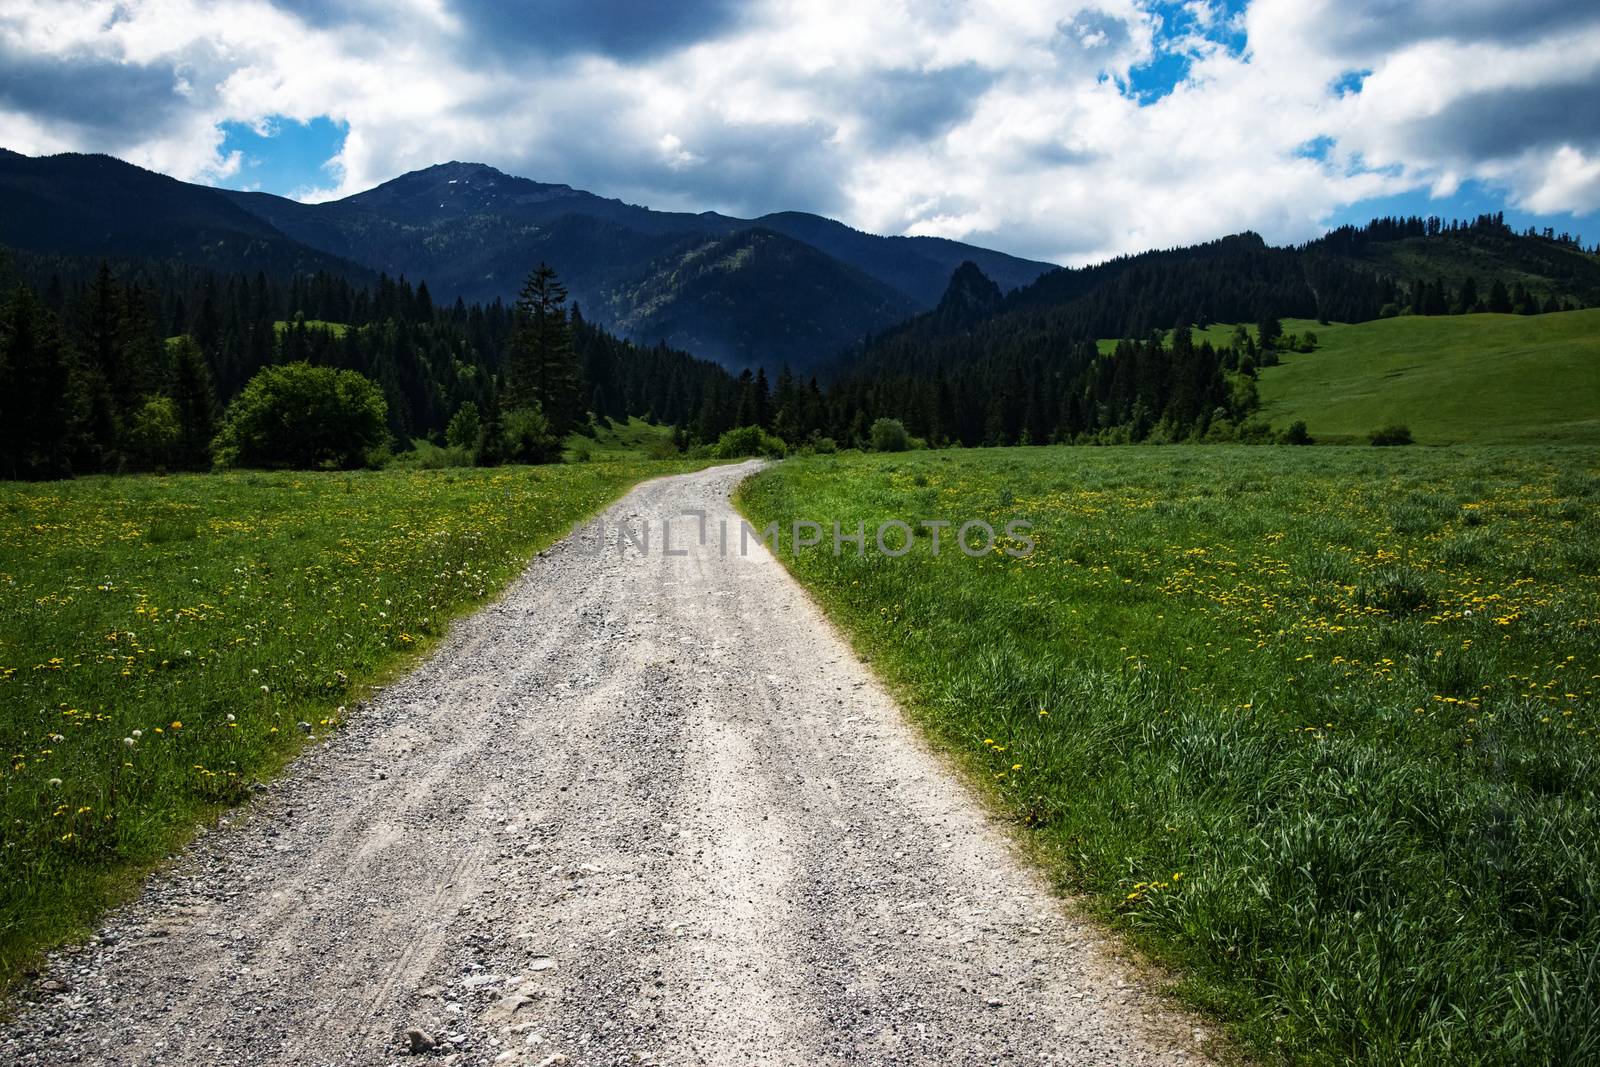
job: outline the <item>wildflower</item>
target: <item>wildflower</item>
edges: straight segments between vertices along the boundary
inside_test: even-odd
[[[123,738],[123,742],[125,746],[130,748],[135,746],[137,742],[132,736]]]
[[[62,780],[59,778],[50,778],[47,784],[52,788],[59,788],[62,784]]]
[[[170,724],[170,728],[174,730],[178,730],[182,728],[183,725],[181,721],[175,720]]]

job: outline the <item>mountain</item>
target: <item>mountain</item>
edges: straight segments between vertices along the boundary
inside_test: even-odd
[[[67,155],[33,158],[0,150],[0,243],[44,254],[175,260],[223,271],[265,271],[276,277],[323,271],[359,280],[380,272],[426,282],[435,300],[512,301],[531,267],[544,260],[557,268],[572,297],[591,319],[642,343],[688,344],[734,368],[791,363],[802,373],[872,333],[936,304],[953,269],[971,260],[1005,290],[1028,284],[1053,267],[936,237],[878,237],[818,216],[787,211],[748,221],[719,214],[658,211],[570,187],[508,175],[484,164],[453,162],[424,168],[336,202],[309,205],[264,193],[223,190],[183,183],[105,156]],[[761,300],[770,314],[743,301]]]
[[[274,276],[322,271],[356,280],[371,277],[366,268],[291,239],[252,212],[244,210],[219,191],[178,181],[105,156],[72,154],[35,158],[0,149],[0,243],[33,252],[111,258],[179,259],[223,271],[265,271]]]
[[[764,228],[748,228],[723,237],[699,239],[650,263],[641,273],[607,293],[601,316],[625,336],[664,338],[668,344],[735,368],[761,363],[809,368],[833,357],[844,343],[914,314],[919,309],[908,296],[804,243]]]
[[[790,362],[803,371],[863,337],[936,304],[953,269],[970,259],[1007,290],[1030,282],[1053,267],[940,238],[873,236],[820,216],[788,211],[748,220],[711,213],[662,212],[579,190],[505,174],[484,164],[451,162],[412,172],[340,201],[311,205],[259,193],[223,192],[236,204],[302,243],[391,274],[426,278],[435,297],[475,300],[513,299],[530,265],[542,260],[553,264],[585,313],[639,341],[685,343],[734,367]],[[787,302],[783,314],[771,317],[732,301],[732,294]],[[763,253],[722,256],[716,242],[752,233],[766,236],[734,246]],[[673,264],[689,265],[681,292]]]

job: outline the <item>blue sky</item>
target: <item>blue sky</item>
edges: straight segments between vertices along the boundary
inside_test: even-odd
[[[219,125],[224,134],[219,151],[225,157],[236,156],[239,168],[220,184],[230,188],[260,191],[294,197],[305,191],[325,187],[334,176],[332,161],[342,148],[349,126],[324,115],[303,122],[281,116],[270,116],[261,123],[226,121]]]
[[[1512,222],[1600,236],[1600,5],[1584,0],[1196,0],[943,0],[897,5],[841,0],[540,1],[536,13],[487,0],[80,0],[67,18],[54,0],[9,0],[0,18],[0,145],[25,152],[104,151],[183,179],[317,200],[351,194],[415,168],[458,158],[667,209],[754,215],[785,209],[818,211],[872,232],[945,235],[1047,260],[1076,263],[1253,228],[1275,242],[1307,240],[1328,226],[1396,212],[1461,217],[1502,210]]]

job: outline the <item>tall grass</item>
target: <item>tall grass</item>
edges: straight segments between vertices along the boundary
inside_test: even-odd
[[[1590,1063],[1600,1056],[1600,740],[1595,691],[1600,673],[1600,452],[1482,448],[1402,454],[1363,449],[993,449],[791,461],[747,483],[740,504],[756,521],[902,521],[1030,518],[1038,546],[1027,559],[919,550],[899,559],[806,549],[788,563],[906,697],[915,714],[1040,844],[1067,888],[1088,894],[1108,919],[1178,967],[1187,996],[1223,1016],[1269,1063]]]
[[[337,726],[372,683],[399,668],[443,632],[452,618],[496,592],[541,548],[642,477],[688,467],[620,459],[616,463],[546,468],[100,478],[42,485],[0,484],[0,883],[0,986],[40,948],[75,934],[212,809],[242,800],[256,780],[294,752],[303,739],[302,721],[319,735]]]

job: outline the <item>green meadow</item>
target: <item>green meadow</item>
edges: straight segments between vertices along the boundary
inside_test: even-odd
[[[612,462],[556,466],[334,473],[238,473],[160,477],[98,477],[44,484],[0,483],[0,783],[0,984],[13,979],[39,949],[83,933],[101,907],[131,892],[139,877],[219,807],[237,802],[313,735],[335,729],[354,704],[433,645],[454,617],[482,603],[522,570],[531,555],[643,478],[694,467],[618,457]]]
[[[1322,326],[1302,319],[1284,322],[1286,332],[1316,332],[1321,347],[1313,353],[1284,353],[1281,365],[1260,370],[1261,417],[1280,428],[1301,419],[1318,440],[1355,442],[1378,427],[1403,422],[1421,444],[1563,442],[1600,445],[1600,308],[1535,316],[1485,314],[1384,319],[1362,324]]]
[[[1259,419],[1280,430],[1297,421],[1305,421],[1312,436],[1321,443],[1364,444],[1372,431],[1394,424],[1408,425],[1419,444],[1600,444],[1600,308],[1532,316],[1487,313],[1455,316],[1407,316],[1350,324],[1288,318],[1281,323],[1286,334],[1315,334],[1319,346],[1311,353],[1281,352],[1281,364],[1258,369]],[[1194,339],[1222,347],[1232,344],[1234,324],[1213,324],[1194,331]],[[1102,353],[1115,349],[1116,340],[1098,341]]]
[[[1007,556],[1008,540],[973,559],[921,533],[905,557],[833,555],[827,542],[785,561],[899,694],[935,742],[954,756],[1067,889],[1175,971],[1180,994],[1223,1019],[1262,1062],[1290,1064],[1503,1064],[1595,1062],[1600,1047],[1600,450],[1584,448],[1337,448],[1148,447],[1008,449],[817,457],[780,464],[745,484],[739,504],[754,521],[865,522],[1028,518],[1037,544],[1026,558]]]

